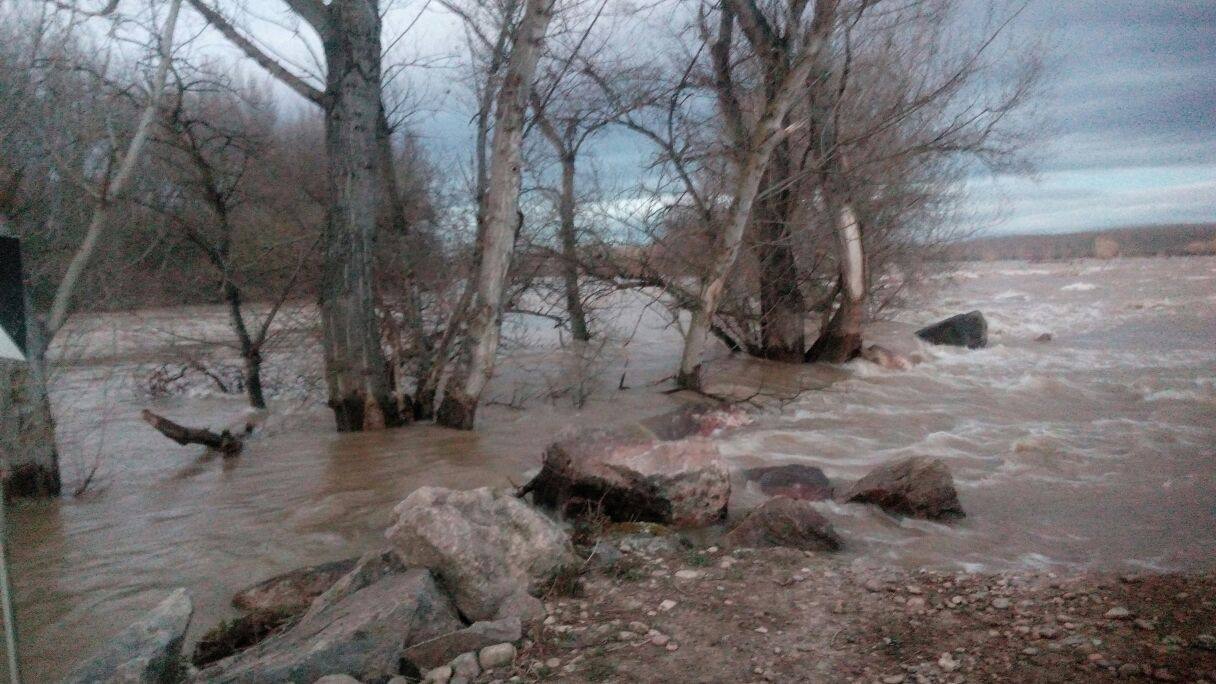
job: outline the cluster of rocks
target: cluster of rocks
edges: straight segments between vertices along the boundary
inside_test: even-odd
[[[433,487],[418,488],[394,509],[394,523],[386,532],[387,548],[364,556],[290,572],[240,591],[232,602],[248,614],[207,634],[196,649],[191,672],[178,654],[192,610],[184,590],[176,593],[76,673],[71,681],[156,681],[245,682],[312,681],[338,675],[366,682],[384,682],[401,675],[438,683],[471,681],[485,671],[509,667],[528,625],[555,624],[541,597],[574,590],[587,567],[617,568],[624,553],[644,559],[681,550],[682,539],[667,530],[711,525],[725,520],[731,492],[731,474],[710,435],[721,429],[742,425],[747,417],[741,411],[704,406],[684,408],[622,428],[588,431],[559,440],[547,449],[540,473],[520,491],[481,489],[459,491]],[[748,514],[721,538],[726,548],[785,547],[810,552],[837,551],[845,543],[810,501],[834,497],[842,501],[875,504],[895,514],[942,519],[962,514],[948,469],[937,460],[913,458],[881,467],[838,494],[820,470],[786,465],[748,472],[764,490],[778,494]],[[618,523],[624,533],[578,554],[566,529],[525,500],[530,492],[534,502],[573,516]],[[612,625],[604,634],[623,642],[645,642],[674,652],[680,647],[669,635],[642,622]],[[673,572],[676,580],[699,580],[705,570],[683,568]],[[653,611],[656,615],[671,608],[665,601]]]

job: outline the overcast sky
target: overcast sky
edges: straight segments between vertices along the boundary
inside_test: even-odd
[[[1035,0],[1021,19],[1025,36],[1041,31],[1051,43],[1049,83],[1041,103],[1045,128],[1037,155],[1038,171],[1032,176],[1008,176],[973,184],[970,201],[981,212],[999,208],[1006,220],[988,229],[992,232],[1057,232],[1132,224],[1216,221],[1216,3],[1212,0]]]
[[[1018,19],[1017,32],[1027,40],[1045,40],[1048,46],[1048,81],[1039,101],[1034,173],[975,178],[968,186],[967,215],[983,224],[987,233],[1056,232],[1152,223],[1216,222],[1216,0],[1033,0]],[[468,103],[452,69],[417,70],[424,78],[411,77],[411,87],[420,92],[426,109],[412,123],[444,166],[466,159],[469,142]],[[431,58],[455,55],[462,38],[452,18],[428,13],[403,42],[416,44],[410,51]],[[637,167],[645,147],[616,134],[609,142],[595,146],[602,170],[612,177]],[[247,7],[264,16],[286,16],[281,0],[249,0]],[[405,5],[388,24],[412,20],[416,11]],[[1014,5],[1022,0],[1000,0]]]

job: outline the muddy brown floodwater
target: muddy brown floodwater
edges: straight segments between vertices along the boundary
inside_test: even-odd
[[[954,525],[896,521],[869,508],[821,503],[850,544],[846,552],[859,564],[927,566],[980,570],[1093,569],[1185,570],[1216,567],[1216,258],[962,264],[928,298],[871,327],[872,340],[928,359],[909,372],[887,371],[864,363],[801,369],[720,357],[708,371],[719,392],[770,394],[752,425],[723,438],[722,449],[736,467],[792,462],[816,464],[837,480],[847,480],[890,458],[920,453],[945,459],[955,474],[968,518]],[[190,639],[233,612],[227,603],[236,589],[281,571],[361,553],[379,544],[393,505],[422,484],[455,487],[517,483],[539,463],[544,446],[570,424],[610,424],[658,412],[679,400],[659,391],[679,349],[678,333],[640,297],[619,302],[610,313],[608,339],[589,362],[555,352],[556,334],[543,319],[515,319],[507,331],[512,344],[474,434],[423,426],[369,434],[335,435],[308,379],[288,379],[263,433],[237,459],[223,460],[172,444],[138,420],[145,406],[194,424],[224,425],[240,414],[242,399],[192,387],[180,396],[152,399],[144,389],[150,365],[206,348],[198,340],[223,337],[223,311],[203,308],[91,317],[78,321],[54,384],[67,479],[77,481],[97,463],[96,481],[82,497],[16,505],[12,518],[12,559],[23,659],[30,682],[58,678],[175,587],[187,586],[197,604]],[[990,322],[990,348],[976,352],[922,346],[910,333],[922,324],[971,308],[983,310]],[[277,368],[316,365],[310,334],[304,325],[269,360]],[[735,504],[741,509],[759,500],[759,493],[737,481]],[[581,412],[571,406],[582,394],[589,397]],[[1034,342],[1045,331],[1054,341]]]

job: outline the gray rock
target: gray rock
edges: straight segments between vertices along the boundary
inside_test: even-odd
[[[957,518],[966,515],[961,507],[950,471],[940,460],[923,457],[912,457],[879,466],[853,485],[841,498],[845,502],[868,503],[874,504],[893,514],[929,519]]]
[[[513,663],[516,655],[516,649],[513,643],[501,643],[482,648],[478,654],[478,660],[479,664],[483,670],[490,670],[507,666]]]
[[[837,551],[843,546],[843,542],[828,520],[816,511],[810,503],[781,496],[770,499],[758,508],[750,512],[726,537],[725,541],[732,546],[750,548],[775,547],[786,547],[809,551]]]
[[[986,320],[980,311],[973,311],[957,315],[916,331],[916,336],[932,344],[943,345],[959,346],[975,349],[987,346],[987,325]]]
[[[454,676],[466,677],[471,679],[476,677],[480,674],[481,669],[478,663],[477,656],[470,652],[461,654],[452,660],[450,665],[452,669]]]
[[[499,620],[478,622],[464,629],[439,636],[433,639],[417,643],[405,649],[404,657],[421,669],[432,668],[445,664],[461,653],[478,651],[486,647],[504,642],[517,642],[522,636],[522,624],[519,617],[513,616]]]
[[[211,682],[258,682],[310,681],[324,675],[337,672],[348,673],[364,681],[381,681],[398,673],[404,649],[410,645],[461,629],[461,624],[452,602],[439,589],[428,570],[406,568],[393,553],[376,553],[363,557],[353,570],[317,599],[307,613],[290,629],[200,672],[197,680]]]
[[[264,610],[283,611],[306,610],[314,599],[328,589],[338,580],[349,573],[356,565],[358,558],[350,558],[298,569],[273,577],[253,585],[236,593],[231,601],[234,607],[247,611]]]
[[[330,675],[326,675],[315,680],[312,684],[362,684],[359,680],[345,674],[332,674]]]
[[[460,612],[470,620],[483,621],[515,616],[527,621],[543,613],[543,606],[529,594],[543,591],[549,581],[565,568],[574,567],[577,562],[568,536],[557,524],[507,491],[493,491],[487,488],[463,491],[423,486],[395,507],[396,523],[385,533],[396,552],[412,564],[428,568],[436,575],[451,594]]]
[[[91,684],[105,682],[171,683],[181,681],[185,676],[181,654],[181,645],[193,612],[193,606],[186,589],[177,589],[143,617],[111,639],[103,649],[66,678],[63,682],[73,684]]]

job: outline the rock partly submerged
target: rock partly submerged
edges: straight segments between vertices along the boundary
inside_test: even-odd
[[[778,496],[770,499],[758,508],[752,511],[726,536],[725,541],[730,546],[745,548],[783,547],[809,551],[836,551],[843,547],[843,541],[826,518],[817,512],[809,502],[797,500],[782,496]]]
[[[142,618],[111,639],[104,649],[78,668],[63,681],[67,684],[82,684],[130,682],[165,684],[181,681],[184,677],[183,662],[180,655],[182,642],[193,612],[193,605],[185,589],[177,589]]]
[[[866,346],[861,352],[860,357],[869,362],[891,370],[908,370],[915,365],[914,360],[900,353],[877,344]]]
[[[982,348],[987,346],[987,321],[979,310],[956,315],[916,331],[916,336],[925,341],[938,345],[959,346],[974,349]]]
[[[393,552],[381,552],[362,557],[355,568],[314,601],[307,613],[290,629],[200,672],[197,681],[266,683],[290,681],[311,682],[328,674],[349,674],[362,681],[382,681],[400,673],[404,650],[409,646],[463,628],[455,607],[441,590],[428,569],[408,568]]]
[[[941,460],[925,457],[911,457],[879,466],[849,488],[840,498],[846,502],[875,504],[890,513],[912,517],[928,519],[950,519],[964,516],[950,471]]]
[[[231,601],[234,607],[248,611],[305,611],[313,601],[354,568],[359,559],[356,557],[297,569],[259,582],[236,593]]]
[[[793,499],[813,501],[831,499],[833,495],[833,488],[828,478],[820,468],[799,464],[786,464],[784,465],[760,467],[744,470],[743,475],[747,480],[756,482],[761,492],[769,496],[783,496]]]
[[[742,412],[711,407],[696,406],[679,409],[638,423],[614,428],[584,430],[548,446],[540,473],[525,487],[537,503],[571,513],[593,511],[616,521],[648,521],[684,527],[703,526],[724,520],[730,494],[730,475],[716,444],[706,437],[719,429],[741,425],[746,419]]]
[[[413,565],[430,569],[451,595],[462,615],[473,621],[495,620],[515,616],[527,622],[543,615],[543,606],[535,596],[556,576],[577,563],[569,537],[556,523],[515,496],[513,492],[486,488],[462,491],[424,486],[411,494],[395,508],[396,523],[385,533],[394,550]]]

